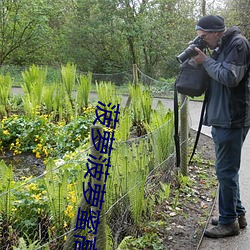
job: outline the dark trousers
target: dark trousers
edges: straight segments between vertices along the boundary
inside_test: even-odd
[[[241,158],[241,154],[242,146],[248,132],[249,127],[240,128],[232,129],[227,129],[219,127],[212,127],[212,134],[215,145],[216,161],[216,172],[219,183],[219,224],[229,224],[234,222],[238,216],[245,213],[245,209],[242,204],[240,199],[239,178],[239,173]]]

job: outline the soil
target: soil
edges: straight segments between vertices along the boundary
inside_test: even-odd
[[[12,165],[14,174],[14,177],[16,181],[20,179],[20,178],[24,176],[29,178],[32,172],[32,176],[38,176],[44,173],[45,169],[45,166],[43,162],[43,159],[40,159],[36,158],[34,154],[28,153],[21,153],[23,154],[13,156],[13,152],[8,152],[3,155],[0,156],[0,160],[4,160],[5,164],[8,165]]]

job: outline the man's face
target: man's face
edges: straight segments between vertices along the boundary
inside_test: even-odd
[[[208,32],[201,30],[197,30],[196,32],[198,36],[202,38],[207,43],[209,48],[211,49],[215,49],[218,45],[219,39],[220,41],[221,33],[222,32]]]

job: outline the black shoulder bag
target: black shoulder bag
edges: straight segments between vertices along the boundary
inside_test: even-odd
[[[177,78],[175,83],[177,92],[183,94],[183,95],[187,95],[191,97],[197,96],[201,96],[205,91],[207,87],[207,80],[208,76],[203,66],[204,65],[199,65],[191,58],[182,63],[180,67],[180,72]]]
[[[175,141],[176,153],[176,166],[179,167],[180,165],[180,146],[179,137],[178,108],[178,93],[192,97],[197,96],[201,96],[204,92],[205,95],[202,107],[199,124],[193,151],[190,158],[189,163],[191,162],[197,146],[202,126],[202,123],[206,105],[207,97],[207,89],[209,78],[208,74],[203,67],[203,65],[199,65],[191,58],[181,64],[180,68],[181,68],[180,72],[175,82],[174,97],[174,113],[175,133],[174,137]]]

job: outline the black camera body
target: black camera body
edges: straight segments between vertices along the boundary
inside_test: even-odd
[[[181,54],[177,56],[177,59],[179,63],[182,63],[187,60],[187,59],[196,55],[198,55],[199,54],[195,51],[195,47],[200,48],[198,49],[202,50],[206,48],[207,48],[207,44],[201,37],[197,36],[190,44]]]

